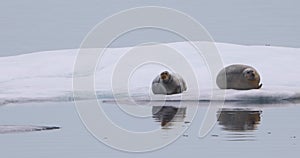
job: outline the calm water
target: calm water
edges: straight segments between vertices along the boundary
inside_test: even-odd
[[[211,156],[218,157],[295,157],[300,154],[300,126],[297,122],[300,118],[299,112],[300,108],[300,104],[295,103],[277,104],[250,104],[226,103],[224,107],[217,112],[215,116],[219,116],[218,122],[213,129],[206,137],[202,138],[197,137],[199,128],[207,107],[200,104],[197,115],[191,123],[188,117],[190,110],[195,103],[191,102],[179,108],[168,104],[167,106],[154,106],[149,108],[152,115],[146,118],[140,119],[126,114],[116,105],[112,103],[102,105],[107,115],[117,124],[127,129],[137,131],[141,130],[158,129],[163,131],[164,136],[168,136],[168,131],[173,130],[175,126],[189,127],[188,130],[181,135],[178,140],[164,148],[156,151],[143,153],[128,153],[112,149],[97,140],[86,130],[77,113],[74,103],[69,102],[39,103],[12,104],[1,107],[0,116],[2,125],[43,125],[58,126],[63,127],[58,130],[5,134],[0,134],[0,139],[1,155],[9,155],[9,157],[71,157],[75,158],[84,157],[131,157],[135,156],[144,157],[180,157],[191,155],[207,157]]]

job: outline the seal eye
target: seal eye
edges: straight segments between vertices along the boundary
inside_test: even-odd
[[[250,70],[246,72],[248,74],[253,73],[253,70]]]

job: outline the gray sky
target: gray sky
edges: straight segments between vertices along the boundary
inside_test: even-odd
[[[121,10],[142,6],[162,6],[172,8],[186,13],[194,18],[205,27],[217,42],[221,42],[252,45],[260,45],[269,44],[279,46],[300,47],[300,24],[299,20],[300,14],[299,8],[300,2],[296,0],[288,0],[284,1],[278,0],[247,0],[243,1],[237,0],[228,0],[224,1],[210,0],[203,1],[198,0],[184,1],[175,3],[170,0],[152,0],[151,2],[147,0],[114,0],[108,1],[90,0],[89,2],[83,1],[71,1],[51,0],[47,1],[35,0],[28,0],[24,1],[14,0],[3,0],[0,6],[0,40],[1,44],[0,51],[0,56],[5,56],[28,53],[37,51],[74,48],[78,48],[85,35],[98,23],[105,18]],[[133,31],[121,37],[112,44],[113,47],[131,46],[145,42],[170,42],[181,41],[182,39],[170,33],[154,30],[146,30]]]

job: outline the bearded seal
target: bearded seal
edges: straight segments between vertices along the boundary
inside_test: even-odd
[[[171,74],[167,71],[164,71],[153,80],[152,85],[152,92],[155,94],[163,94],[168,95],[182,93],[182,92],[187,90],[187,87],[185,82],[181,76],[177,74]]]
[[[243,90],[258,89],[262,87],[262,84],[260,84],[260,76],[256,70],[252,67],[247,65],[238,64],[234,64],[226,67],[220,71],[218,75],[216,80],[217,86],[221,89],[230,89]]]

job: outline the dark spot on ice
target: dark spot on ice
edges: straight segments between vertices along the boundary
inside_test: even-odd
[[[183,137],[188,137],[190,135],[186,134],[183,134]]]
[[[52,127],[44,127],[43,130],[51,130],[60,129],[62,127],[58,127],[54,126]]]

